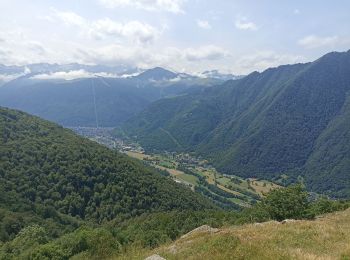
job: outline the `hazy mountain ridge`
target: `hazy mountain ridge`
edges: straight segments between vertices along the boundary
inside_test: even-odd
[[[62,69],[63,66],[44,64],[41,72],[32,72],[33,66],[28,69],[27,73],[4,84],[0,89],[0,105],[25,111],[66,126],[116,126],[128,119],[139,112],[152,102],[163,97],[181,95],[195,91],[199,89],[222,84],[221,80],[215,79],[194,77],[187,74],[171,72],[162,68],[156,68],[139,73],[141,74],[125,77],[116,77],[108,76],[111,71],[103,72],[106,74],[92,74],[98,71],[98,67],[92,67],[91,73],[87,75],[80,72],[76,75],[64,74],[57,74],[50,72],[42,72],[47,68]],[[67,71],[76,68],[82,68],[79,64],[65,65]],[[64,80],[66,76],[72,76],[73,80]],[[74,79],[75,75],[84,77]],[[37,77],[44,74],[44,78]]]
[[[198,91],[209,86],[220,85],[223,81],[218,79],[204,78],[197,77],[182,73],[176,73],[159,67],[142,72],[135,70],[126,71],[124,67],[122,72],[117,72],[111,68],[105,71],[103,66],[87,66],[90,71],[83,70],[86,66],[76,64],[62,65],[38,64],[23,70],[28,70],[17,75],[18,77],[4,84],[0,89],[0,105],[25,111],[66,126],[117,126],[142,110],[152,102],[161,98],[181,95]],[[71,80],[66,80],[67,76]],[[121,73],[118,77],[117,73]],[[82,69],[81,71],[75,69]]]

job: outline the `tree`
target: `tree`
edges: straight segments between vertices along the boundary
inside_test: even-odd
[[[303,186],[299,185],[293,185],[286,188],[282,188],[271,191],[267,196],[262,202],[262,206],[267,212],[269,214],[270,218],[279,221],[286,219],[300,219],[311,218],[312,214],[309,213],[309,208],[310,204],[308,200],[308,194]]]

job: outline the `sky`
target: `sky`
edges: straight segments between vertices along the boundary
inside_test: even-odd
[[[296,0],[292,1],[272,0],[87,0],[0,0],[0,64],[13,65],[22,65],[43,62],[64,64],[76,62],[86,64],[121,65],[145,68],[160,66],[180,72],[197,73],[207,70],[217,69],[222,72],[240,75],[254,71],[258,71],[284,64],[312,61],[331,51],[345,51],[350,49],[350,0]]]

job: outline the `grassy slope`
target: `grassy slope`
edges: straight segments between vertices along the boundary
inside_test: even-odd
[[[207,233],[198,233],[178,240],[174,243],[156,249],[152,251],[136,250],[130,252],[117,259],[142,259],[153,254],[158,254],[167,259],[274,259],[350,259],[350,209],[326,215],[313,221],[296,221],[284,224],[272,221],[261,224],[252,224],[235,227],[224,228],[213,234]]]

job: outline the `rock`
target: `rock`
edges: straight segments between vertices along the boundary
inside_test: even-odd
[[[198,233],[215,233],[219,231],[219,229],[215,228],[213,228],[207,225],[202,225],[204,226],[201,226],[197,228],[182,236],[181,238],[185,238],[191,235]]]
[[[148,257],[143,260],[166,260],[166,259],[158,255],[159,254],[155,254],[153,255]]]
[[[281,220],[281,224],[285,224],[294,222],[297,220],[291,219],[286,219],[282,221]]]
[[[168,247],[169,252],[173,254],[176,254],[178,250],[177,249],[176,245],[170,245],[172,246]]]
[[[273,225],[280,224],[280,222],[273,220],[272,221],[262,222],[253,223],[252,225],[254,226],[258,226]]]

